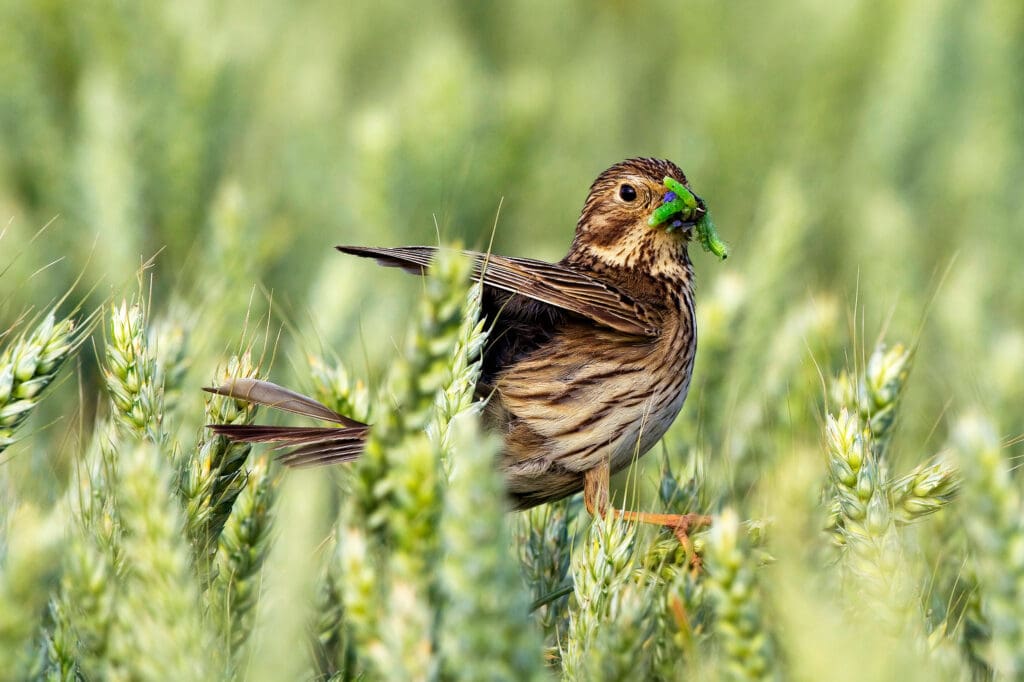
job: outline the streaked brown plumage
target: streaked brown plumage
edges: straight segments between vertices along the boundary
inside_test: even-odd
[[[592,185],[567,256],[558,263],[475,253],[475,277],[485,283],[483,311],[490,329],[477,394],[488,399],[485,415],[489,426],[505,436],[501,464],[515,508],[526,508],[586,489],[587,507],[595,512],[606,509],[608,477],[651,448],[663,435],[680,410],[688,392],[696,347],[692,268],[687,249],[693,223],[673,232],[647,225],[649,216],[661,204],[666,176],[688,185],[683,172],[672,162],[653,159],[631,159],[607,169]],[[335,413],[309,399],[266,382],[247,380],[208,390],[339,423],[342,428],[305,428],[213,425],[214,430],[237,440],[274,443],[292,450],[283,456],[284,463],[296,466],[347,461],[357,456],[369,427]],[[344,246],[338,250],[422,274],[436,249],[429,247],[375,248]],[[683,537],[689,524],[707,521],[702,517],[617,512],[628,518],[674,526]]]

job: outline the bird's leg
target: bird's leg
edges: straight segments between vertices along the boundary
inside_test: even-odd
[[[587,511],[593,516],[605,516],[609,502],[610,480],[610,466],[605,462],[585,472],[584,491],[584,500]]]
[[[664,526],[672,529],[675,535],[695,566],[699,566],[699,560],[693,552],[693,548],[689,536],[690,530],[710,525],[712,521],[711,516],[700,514],[669,514],[642,512],[609,508],[609,464],[606,462],[585,472],[584,493],[584,500],[587,511],[593,516],[604,516],[609,512],[625,520],[642,523],[647,523]]]

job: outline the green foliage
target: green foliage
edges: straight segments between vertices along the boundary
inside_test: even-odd
[[[195,552],[197,565],[210,568],[217,541],[238,497],[247,486],[244,467],[252,447],[243,443],[232,443],[225,437],[207,432],[200,439],[196,455],[186,460],[180,486],[180,493],[186,509],[186,532]],[[256,405],[216,395],[211,395],[206,399],[205,424],[250,424],[255,417]],[[252,364],[250,357],[248,352],[241,357],[233,356],[215,378],[212,385],[219,386],[232,379],[256,377],[256,369]]]
[[[1024,12],[1018,0],[798,3],[563,2],[555,13],[524,4],[441,3],[412,12],[406,3],[1,1],[0,110],[0,679],[516,679],[534,676],[575,679],[1016,679],[1022,675],[1020,407],[1024,400],[1024,272],[1018,264],[1024,171],[1020,57]],[[495,252],[556,260],[564,252],[589,180],[611,163],[642,154],[677,160],[731,243],[724,266],[694,247],[700,344],[690,399],[661,445],[614,484],[615,502],[636,509],[711,512],[716,524],[692,539],[705,569],[693,572],[672,535],[615,521],[591,523],[578,498],[507,516],[491,461],[497,445],[479,430],[473,393],[483,335],[465,263],[448,258],[424,281],[340,257],[334,243],[463,243]],[[199,392],[212,378],[259,375],[309,390],[326,405],[375,425],[366,458],[325,472],[280,472],[270,453],[229,444],[202,429],[208,421],[252,421],[252,407]],[[874,333],[908,345],[872,343]]]
[[[221,626],[232,654],[237,655],[247,641],[253,627],[254,613],[261,594],[261,569],[267,557],[270,542],[277,483],[274,472],[265,458],[254,462],[246,477],[240,494],[233,499],[231,513],[219,536],[216,559],[216,575],[213,590],[216,597],[216,616],[222,619]]]
[[[441,589],[444,595],[440,639],[445,678],[456,680],[507,679],[544,679],[539,635],[529,624],[528,603],[517,563],[507,550],[511,540],[508,516],[492,500],[503,496],[503,480],[493,464],[502,444],[493,436],[483,436],[473,415],[463,414],[452,425],[451,454],[456,457],[441,519],[441,538],[444,560],[441,564]]]
[[[0,353],[0,454],[16,441],[14,433],[24,422],[35,407],[65,361],[88,335],[75,330],[75,320],[71,318],[56,321],[55,312],[48,312],[31,333],[24,333]]]
[[[758,582],[756,564],[748,547],[744,547],[738,516],[730,509],[725,509],[710,534],[707,557],[708,589],[716,609],[715,633],[722,646],[723,669],[727,678],[737,680],[770,680],[778,677],[778,660],[773,654],[770,636],[766,631],[767,619],[763,611],[761,588]]]
[[[654,620],[651,616],[649,602],[642,593],[643,588],[634,582],[633,577],[637,557],[634,548],[636,529],[614,517],[596,520],[592,525],[580,552],[575,553],[572,568],[575,602],[569,613],[569,625],[562,655],[562,666],[567,680],[624,679],[630,670],[636,672],[641,679],[650,675],[653,648],[648,640],[652,637]]]
[[[1020,599],[1020,587],[1024,570],[1024,510],[1020,488],[1010,476],[1011,466],[1004,456],[992,424],[976,416],[968,416],[961,421],[953,437],[953,445],[964,476],[964,508],[962,512],[969,550],[974,560],[969,565],[970,576],[977,585],[980,606],[978,616],[984,635],[980,641],[972,641],[971,645],[996,674],[1012,679],[1024,675],[1024,608]]]
[[[27,666],[29,651],[28,644],[38,626],[47,598],[47,588],[53,577],[61,552],[61,518],[55,514],[49,519],[31,505],[23,504],[5,520],[3,552],[0,562],[0,644],[0,680],[17,679],[18,672]]]
[[[208,680],[214,669],[210,632],[205,626],[203,612],[199,605],[199,590],[192,576],[189,550],[182,537],[183,523],[181,510],[172,498],[170,466],[155,446],[144,444],[122,452],[120,482],[115,492],[115,500],[122,523],[120,542],[123,559],[106,648],[100,674],[116,679],[160,680],[169,676],[183,680]]]
[[[118,424],[134,436],[143,437],[158,443],[163,440],[164,397],[163,374],[158,371],[155,357],[148,345],[148,336],[145,329],[145,312],[141,304],[122,301],[119,306],[115,306],[111,314],[104,372],[106,387],[114,407],[113,413]]]

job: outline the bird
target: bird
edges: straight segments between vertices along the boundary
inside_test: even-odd
[[[473,263],[473,279],[482,284],[482,312],[488,331],[476,393],[484,402],[484,424],[504,438],[497,465],[503,472],[511,508],[521,510],[582,492],[587,510],[593,515],[615,514],[630,521],[656,524],[670,528],[688,549],[688,532],[712,522],[705,514],[664,514],[613,508],[609,502],[609,477],[651,449],[659,441],[679,413],[689,392],[697,345],[693,267],[688,248],[695,239],[720,258],[726,255],[703,202],[692,190],[683,171],[670,160],[633,157],[602,171],[590,187],[566,256],[556,263],[466,250]],[[336,412],[312,399],[265,380],[239,379],[205,390],[334,423],[328,428],[211,424],[215,432],[236,441],[273,443],[291,449],[280,457],[285,465],[300,467],[350,461],[358,457],[372,427]],[[430,246],[387,247],[337,246],[338,251],[418,274],[425,273],[438,249]]]

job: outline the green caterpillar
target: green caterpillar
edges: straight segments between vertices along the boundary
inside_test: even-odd
[[[668,190],[663,199],[663,204],[652,213],[648,221],[651,226],[658,226],[676,214],[682,214],[682,220],[674,222],[665,229],[670,232],[682,225],[682,221],[692,221],[701,207],[701,203],[695,195],[679,182],[670,177],[665,177],[663,181]],[[704,209],[695,226],[697,237],[704,249],[722,260],[728,257],[728,247],[719,237],[708,212]]]

